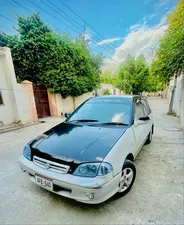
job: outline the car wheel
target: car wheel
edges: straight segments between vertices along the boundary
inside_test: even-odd
[[[132,161],[128,160],[125,160],[125,162],[123,166],[120,180],[119,185],[119,190],[116,195],[117,197],[121,197],[127,194],[130,190],[134,182],[136,175],[136,169]]]
[[[152,137],[153,133],[152,128],[145,143],[146,144],[150,144],[152,140]]]

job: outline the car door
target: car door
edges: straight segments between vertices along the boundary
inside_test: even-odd
[[[134,101],[134,125],[132,127],[134,132],[136,143],[135,156],[136,156],[144,143],[144,142],[146,138],[147,128],[147,124],[146,122],[142,122],[141,124],[138,123],[138,119],[141,117],[144,117],[145,115],[143,107],[143,102],[142,104],[141,100],[137,100],[139,101]]]
[[[142,99],[141,102],[143,106],[144,114],[144,115],[149,117],[151,119],[147,121],[145,125],[146,130],[146,134],[147,136],[150,132],[152,127],[152,122],[153,124],[152,120],[153,120],[151,112],[151,110],[148,103],[146,99]]]

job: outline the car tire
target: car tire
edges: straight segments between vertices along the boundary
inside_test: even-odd
[[[115,196],[119,198],[120,197],[122,197],[127,194],[130,190],[135,180],[136,174],[136,170],[135,166],[132,161],[128,160],[125,160],[122,170],[122,175],[120,179],[119,187],[119,191],[117,192]]]
[[[153,128],[153,126],[149,134],[145,143],[146,145],[151,143],[152,142]]]

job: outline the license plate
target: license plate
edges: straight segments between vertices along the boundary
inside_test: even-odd
[[[53,190],[53,185],[52,180],[47,179],[49,178],[42,177],[38,175],[36,175],[35,179],[36,177],[36,183],[41,186],[50,190]]]

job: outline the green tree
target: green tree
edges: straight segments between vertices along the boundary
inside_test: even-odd
[[[108,90],[110,89],[104,89],[103,91],[103,95],[111,95],[110,91]]]
[[[155,92],[163,90],[166,86],[166,83],[163,82],[158,75],[154,74],[150,71],[147,81],[147,86],[146,91],[151,92]]]
[[[69,35],[58,33],[54,33],[47,24],[44,23],[40,18],[38,14],[33,14],[27,17],[17,16],[18,22],[17,36],[11,36],[1,33],[0,38],[0,46],[6,46],[10,47],[12,54],[16,75],[18,77],[23,80],[27,79],[35,83],[43,84],[48,87],[49,87],[52,92],[60,93],[64,98],[70,95],[74,96],[78,96],[86,92],[91,91],[99,85],[100,79],[100,69],[102,62],[102,57],[94,55],[90,52],[89,42],[81,35],[74,40],[71,39]]]
[[[178,4],[176,7],[168,17],[168,28],[164,36],[160,41],[160,45],[156,53],[156,59],[152,64],[151,68],[153,73],[159,76],[161,80],[165,83],[167,83],[171,77],[175,74],[180,74],[180,73],[184,68],[184,0],[179,0]]]
[[[108,71],[104,71],[104,72],[100,74],[100,83],[105,84],[112,84],[113,82],[113,77],[112,77],[110,72]]]
[[[140,56],[135,60],[132,56],[128,56],[126,60],[120,65],[120,68],[116,76],[117,76],[116,81],[116,86],[123,91],[128,94],[138,94],[146,90],[147,88],[147,84],[149,73],[149,69],[145,62],[144,56]]]
[[[132,76],[131,82],[133,93],[133,94],[137,94],[142,93],[142,92],[147,90],[147,86],[149,74],[149,68],[145,61],[145,59],[143,55],[140,55],[135,61],[135,74],[136,75]]]
[[[117,87],[121,90],[128,94],[131,94],[132,90],[132,86],[130,82],[132,76],[133,77],[135,73],[135,60],[132,56],[128,56],[126,60],[121,64],[116,76],[116,87]]]
[[[58,36],[53,46],[57,46],[57,50],[56,54],[58,55],[58,61],[52,69],[48,70],[48,72],[43,76],[42,81],[43,83],[47,84],[52,92],[61,93],[64,98],[70,95],[74,96],[78,96],[86,92],[91,91],[98,86],[99,80],[99,76],[101,61],[100,63],[101,58],[98,56],[91,55],[89,49],[82,43],[77,40],[77,42],[72,41],[68,39]]]
[[[25,18],[25,17],[21,16],[17,16],[18,23],[18,27],[17,32],[20,34],[17,36],[13,36],[13,37],[5,35],[4,36],[7,40],[6,46],[10,47],[14,64],[16,74],[21,80],[26,79],[36,83],[36,82],[40,82],[41,76],[46,72],[45,67],[46,69],[46,64],[50,59],[45,60],[46,56],[49,56],[49,49],[47,45],[46,39],[51,33],[50,29],[40,18],[38,14],[33,14]]]

